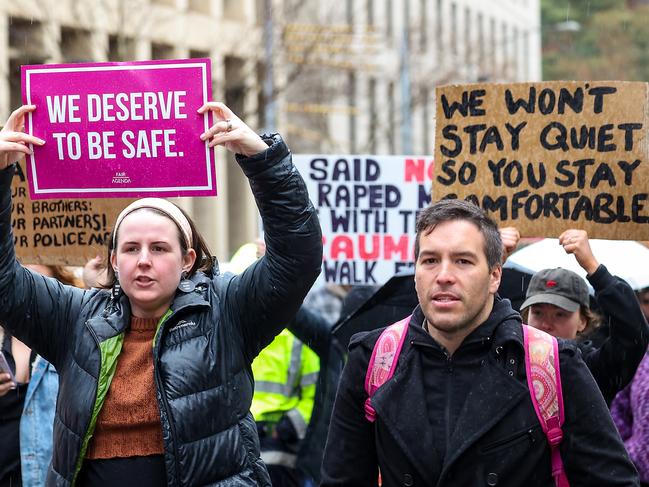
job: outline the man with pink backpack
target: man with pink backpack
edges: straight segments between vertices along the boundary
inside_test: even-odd
[[[408,319],[385,329],[355,335],[350,342],[348,362],[341,377],[323,463],[323,487],[376,487],[380,475],[383,486],[523,486],[527,487],[578,486],[639,486],[638,475],[625,450],[599,390],[574,345],[521,325],[520,315],[513,310],[509,301],[496,296],[501,276],[502,242],[496,225],[480,208],[460,200],[443,200],[426,208],[419,214],[415,247],[415,283],[419,304]]]

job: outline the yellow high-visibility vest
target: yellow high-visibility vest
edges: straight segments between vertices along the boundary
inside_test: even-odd
[[[256,421],[278,422],[283,415],[288,415],[297,433],[299,438],[303,438],[312,413],[314,402],[316,385],[320,367],[320,360],[315,352],[295,337],[292,333],[285,329],[256,357],[252,364],[252,368],[255,380],[255,390],[251,407],[251,411]]]

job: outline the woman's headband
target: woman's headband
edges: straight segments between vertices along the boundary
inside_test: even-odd
[[[116,246],[117,234],[118,229],[124,218],[134,211],[145,208],[154,209],[162,213],[171,219],[180,229],[186,245],[188,249],[192,247],[192,241],[193,237],[191,227],[188,220],[179,208],[171,202],[161,198],[143,198],[133,202],[124,209],[118,216],[114,227],[113,238],[113,249]]]

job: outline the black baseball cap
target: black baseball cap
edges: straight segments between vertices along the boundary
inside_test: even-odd
[[[522,310],[534,304],[541,304],[545,303],[554,305],[562,308],[570,312],[573,312],[579,309],[581,305],[589,307],[589,293],[586,281],[577,274],[569,270],[561,268],[555,268],[553,269],[545,269],[538,272],[531,278],[526,295],[526,299],[521,306]]]

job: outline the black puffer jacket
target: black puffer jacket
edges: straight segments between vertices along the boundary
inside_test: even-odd
[[[595,291],[596,302],[604,318],[603,326],[582,339],[578,338],[577,344],[581,351],[584,361],[593,375],[607,403],[610,404],[616,394],[631,382],[649,344],[649,330],[644,316],[634,292],[627,282],[611,274],[603,264],[588,278]],[[603,332],[603,340],[598,339]]]
[[[553,487],[549,446],[535,413],[526,381],[522,329],[519,315],[511,307],[509,301],[497,299],[489,319],[466,337],[452,357],[422,328],[423,314],[418,307],[413,315],[394,375],[371,398],[377,416],[375,424],[366,420],[364,381],[370,356],[381,330],[358,334],[351,340],[349,358],[341,378],[326,446],[323,468],[322,487],[375,487],[380,467],[384,487],[410,486],[467,487],[483,486],[516,487]],[[596,384],[572,343],[560,341],[559,347],[565,418],[560,451],[571,487],[610,486],[638,486],[639,481]]]
[[[250,183],[263,219],[267,246],[266,256],[239,276],[195,274],[196,291],[186,294],[178,292],[167,316],[154,341],[154,374],[163,431],[168,486],[267,486],[271,483],[259,456],[259,445],[255,424],[249,412],[253,389],[251,362],[292,317],[319,272],[322,256],[321,236],[317,216],[308,198],[304,183],[292,164],[288,149],[279,136],[275,136],[268,150],[256,156],[238,160]],[[10,169],[0,173],[0,321],[6,323],[13,334],[54,364],[60,375],[60,386],[54,430],[54,455],[47,481],[47,486],[71,486],[74,482],[113,370],[130,316],[129,301],[125,296],[113,303],[107,291],[84,291],[65,286],[24,269],[15,260],[11,228]]]

